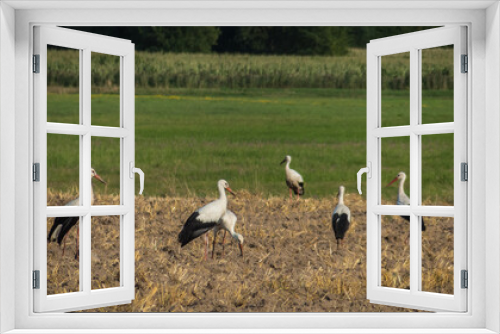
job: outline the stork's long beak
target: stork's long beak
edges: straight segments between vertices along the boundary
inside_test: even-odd
[[[101,182],[105,184],[107,183],[97,174],[96,173],[94,177]]]
[[[397,176],[385,187],[388,187],[398,180],[398,176]]]
[[[233,196],[237,196],[236,195],[232,190],[230,187],[226,187],[225,189],[230,192]]]
[[[281,161],[280,165],[286,162],[286,158],[284,159],[282,160],[284,161]]]
[[[243,256],[243,244],[239,244],[239,246],[241,253],[242,258]]]

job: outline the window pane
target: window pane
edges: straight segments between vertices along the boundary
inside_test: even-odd
[[[381,119],[383,127],[394,126],[409,125],[410,121],[410,53],[406,52],[381,57]]]
[[[422,291],[453,294],[454,290],[454,219],[447,217],[422,217],[427,230],[422,233]]]
[[[52,122],[78,124],[80,121],[79,113],[80,107],[79,88],[80,72],[79,67],[80,55],[80,51],[78,50],[55,46],[47,45],[47,121]]]
[[[91,142],[91,163],[95,174],[92,180],[94,197],[93,205],[120,205],[120,138],[92,137]]]
[[[440,134],[438,135],[427,135],[421,137],[422,147],[421,155],[422,157],[422,205],[435,205],[454,206],[454,134]]]
[[[79,265],[80,267],[78,241],[79,217],[58,217],[47,219],[48,242],[47,247],[47,294],[49,295],[79,291]]]
[[[92,248],[92,258],[91,262],[92,268],[92,289],[101,289],[120,286],[120,224],[120,216],[97,216],[92,218],[91,230]]]
[[[80,205],[79,198],[79,136],[54,134],[47,134],[47,206],[61,206],[66,205],[71,206]]]
[[[421,50],[422,82],[422,102],[421,106],[422,114],[422,123],[425,124],[429,123],[454,122],[454,92],[453,88],[454,78],[454,62],[453,55],[454,51],[453,46],[442,46],[442,47],[426,49]]]
[[[120,57],[116,56],[92,52],[91,55],[91,80],[92,84],[91,89],[91,100],[92,106],[91,119],[92,125],[120,127]]]
[[[410,289],[410,247],[409,243],[410,229],[410,223],[405,218],[397,216],[381,216],[381,286],[406,289]]]
[[[387,205],[409,205],[408,200],[410,192],[410,181],[409,183],[410,173],[409,163],[410,155],[410,141],[409,137],[394,137],[390,138],[381,138],[381,145],[382,149],[381,158],[381,180],[382,204]]]

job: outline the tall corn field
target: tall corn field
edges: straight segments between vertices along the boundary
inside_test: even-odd
[[[317,88],[362,89],[366,88],[366,49],[351,49],[346,56],[284,56],[224,54],[201,54],[136,52],[135,80],[137,89],[204,88],[240,89],[245,88]],[[423,66],[422,81],[424,89],[451,89],[453,85],[453,71],[449,57],[450,49],[426,50],[423,54]],[[78,52],[70,50],[49,49],[50,66],[48,70],[48,82],[50,87],[78,87]],[[93,89],[102,92],[114,92],[119,81],[118,58],[94,53],[92,59],[92,75]],[[408,89],[409,80],[408,54],[399,54],[383,60],[383,88],[398,90]]]

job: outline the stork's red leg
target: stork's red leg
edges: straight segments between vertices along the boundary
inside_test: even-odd
[[[66,244],[66,239],[67,235],[65,235],[63,239],[63,247],[62,256],[64,256]]]
[[[213,243],[212,256],[212,260],[214,257],[215,248],[216,242],[216,236],[217,238],[218,231],[217,231],[215,232],[214,233]]]
[[[79,260],[79,224],[76,226],[77,232],[76,248],[75,255],[75,259],[78,260]]]
[[[208,237],[206,232],[205,234],[205,250],[204,257],[205,261],[207,260],[208,246]]]
[[[224,257],[225,253],[225,242],[226,232],[228,231],[224,230],[223,242],[222,244],[223,248],[222,257]]]
[[[292,194],[292,190],[290,187],[289,190],[290,200],[294,199],[293,198]]]

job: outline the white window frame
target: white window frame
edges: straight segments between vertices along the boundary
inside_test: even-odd
[[[34,53],[39,55],[39,73],[33,74],[34,92],[34,162],[39,164],[39,181],[33,184],[34,216],[34,269],[39,271],[39,289],[34,290],[34,312],[72,311],[128,303],[135,297],[135,213],[134,178],[129,176],[135,174],[130,170],[134,165],[135,139],[134,130],[135,110],[134,63],[135,55],[134,44],[127,40],[56,27],[42,25],[34,27]],[[80,231],[79,291],[52,295],[47,295],[47,217],[75,217],[81,217],[77,227]],[[71,124],[47,122],[47,45],[70,48],[79,52],[80,85],[79,89],[80,103],[80,120],[78,124]],[[79,137],[79,190],[80,206],[47,206],[47,134],[71,135]],[[117,287],[92,290],[91,256],[92,238],[91,232],[92,216],[120,216],[120,250],[119,255],[120,281]],[[114,127],[92,125],[91,116],[91,62],[92,52],[119,57],[120,85],[120,108],[114,111],[119,114],[120,124]],[[105,137],[120,139],[120,170],[119,185],[120,205],[91,205],[91,139]]]
[[[466,300],[467,290],[461,287],[461,270],[467,270],[467,238],[466,234],[467,196],[467,182],[461,181],[461,163],[467,163],[467,134],[466,127],[467,105],[467,73],[461,73],[461,56],[467,54],[466,27],[457,25],[437,28],[370,41],[367,48],[367,159],[371,177],[367,179],[367,297],[371,302],[427,310],[464,312],[467,308]],[[419,218],[424,216],[447,217],[454,217],[453,231],[454,271],[453,294],[427,292],[422,290],[422,233]],[[426,124],[422,123],[422,61],[422,50],[444,46],[453,45],[454,98],[453,109],[453,122]],[[427,135],[449,134],[453,134],[453,172],[454,206],[441,206],[421,205],[422,186],[422,136]],[[382,216],[401,215],[410,216],[409,252],[410,289],[385,287],[381,285],[382,267]],[[409,72],[410,70],[409,125],[382,127],[383,118],[381,76],[384,56],[408,52],[410,57]],[[410,205],[382,205],[382,164],[381,155],[383,148],[382,139],[391,137],[408,138],[409,144],[410,177]]]
[[[289,1],[220,3],[216,1],[198,2],[137,2],[89,1],[71,2],[19,1],[12,0],[0,2],[0,185],[0,330],[4,332],[15,329],[15,333],[36,333],[46,329],[68,333],[77,331],[72,329],[88,329],[88,333],[120,332],[135,333],[134,328],[165,329],[161,332],[179,332],[175,328],[191,328],[193,332],[222,329],[226,332],[238,332],[233,328],[253,328],[252,332],[281,333],[299,332],[402,333],[489,333],[500,332],[500,228],[497,223],[500,219],[500,151],[499,118],[500,100],[500,13],[497,1],[439,1],[429,2],[409,1],[387,2],[383,1],[359,2],[338,1],[324,2]],[[33,188],[30,180],[32,148],[32,129],[31,106],[27,97],[32,95],[30,74],[32,30],[34,24],[81,25],[365,25],[403,25],[429,25],[463,24],[469,26],[470,88],[468,101],[470,113],[468,124],[470,161],[469,207],[468,219],[475,228],[467,230],[472,239],[468,247],[470,279],[468,293],[469,311],[465,313],[405,314],[342,313],[338,314],[122,314],[33,314],[31,275],[32,264],[29,260],[31,227],[33,202],[28,198]],[[12,199],[11,189],[15,189],[15,198]],[[11,145],[15,137],[15,148]]]

